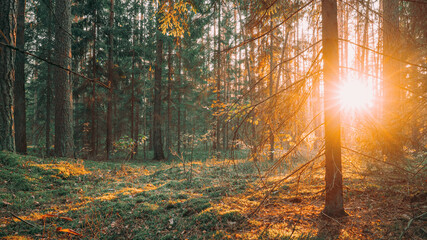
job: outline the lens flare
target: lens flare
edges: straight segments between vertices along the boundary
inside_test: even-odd
[[[372,88],[365,84],[359,80],[355,79],[351,79],[346,81],[341,84],[339,91],[339,97],[340,105],[342,110],[350,110],[354,111],[359,110],[365,110],[372,107],[374,99],[373,98],[373,93]]]

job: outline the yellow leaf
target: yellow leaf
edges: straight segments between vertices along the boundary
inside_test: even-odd
[[[81,237],[83,236],[83,235],[71,229],[62,229],[62,227],[58,227],[56,230],[58,231],[56,232],[63,232],[67,233]]]

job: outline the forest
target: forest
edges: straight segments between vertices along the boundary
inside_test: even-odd
[[[404,239],[427,239],[427,0],[61,0],[0,0],[0,239]]]

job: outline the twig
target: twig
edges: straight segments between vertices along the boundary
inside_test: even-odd
[[[42,228],[41,226],[37,225],[34,224],[27,221],[23,219],[11,212],[8,213],[10,214],[14,217],[27,224],[34,227],[41,228]]]
[[[417,218],[422,218],[423,216],[427,214],[427,212],[424,212],[424,213],[413,218],[409,220],[408,224],[407,225],[403,231],[401,233],[399,237],[399,240],[401,240],[403,236],[409,228],[414,220],[419,219]]]
[[[111,88],[110,87],[110,86],[103,83],[99,81],[99,78],[90,78],[84,75],[67,68],[62,66],[58,64],[43,58],[30,52],[23,50],[11,45],[1,42],[0,41],[0,45],[11,49],[19,52],[26,55],[31,56],[44,62],[68,72],[78,76],[88,81],[94,82],[95,83],[107,89]]]
[[[305,163],[301,165],[296,169],[285,177],[275,183],[275,185],[266,193],[264,198],[263,199],[258,205],[248,216],[250,216],[254,215],[258,211],[268,198],[273,191],[283,182],[288,179],[292,176],[297,173],[306,166],[313,162],[318,158],[321,156],[323,156],[323,154],[319,154],[313,158]]]

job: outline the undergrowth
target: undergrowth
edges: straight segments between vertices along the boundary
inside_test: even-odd
[[[328,219],[320,214],[323,206],[324,192],[322,165],[321,161],[306,168],[304,173],[290,178],[272,191],[271,187],[287,174],[283,168],[270,178],[260,178],[259,174],[265,172],[273,164],[267,161],[254,163],[242,160],[208,159],[201,161],[148,161],[106,162],[65,159],[43,159],[36,157],[0,152],[0,238],[5,239],[377,239],[381,238],[392,239],[406,238],[421,239],[427,236],[422,224],[425,219],[425,170],[419,170],[416,175],[395,175],[385,176],[362,167],[365,163],[357,162],[354,157],[344,162],[344,198],[346,211],[351,215],[344,219]]]

